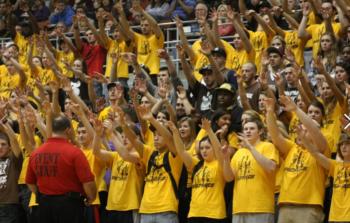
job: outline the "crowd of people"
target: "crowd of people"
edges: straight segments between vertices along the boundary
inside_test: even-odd
[[[131,1],[68,1],[60,0],[6,1],[0,0],[0,38],[11,38],[1,47],[0,86],[0,223],[64,223],[68,222],[109,223],[115,222],[130,223],[295,223],[350,222],[350,129],[346,118],[350,107],[350,0],[253,0],[221,1],[171,0]],[[165,35],[158,23],[173,21],[180,41],[176,46],[180,69],[176,69],[173,54],[164,47],[165,40],[175,40],[174,33]],[[195,20],[189,24],[191,32],[185,32],[185,20]],[[188,38],[198,34],[199,38],[192,43]]]

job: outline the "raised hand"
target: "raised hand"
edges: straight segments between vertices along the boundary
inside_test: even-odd
[[[285,96],[281,96],[279,102],[280,100],[280,102],[283,106],[283,110],[291,112],[296,111],[297,107],[296,105],[290,97]]]
[[[176,27],[179,29],[183,29],[183,23],[182,22],[178,16],[175,17]]]
[[[70,80],[67,78],[63,78],[61,82],[62,88],[65,92],[70,93],[68,92],[73,92],[73,91]]]
[[[176,125],[171,121],[169,121],[168,120],[167,125],[172,132],[175,133],[177,130],[178,132],[178,129]]]
[[[207,132],[211,130],[211,121],[210,121],[206,118],[202,118],[201,121],[202,125],[201,128],[205,130]]]
[[[284,82],[283,78],[282,78],[280,73],[276,73],[274,76],[276,85],[280,87],[283,87],[284,83]]]
[[[246,135],[242,133],[240,133],[239,132],[238,137],[240,141],[240,144],[241,146],[250,150],[253,148],[253,147],[247,139]]]
[[[93,119],[93,124],[96,135],[100,137],[103,135],[104,135],[105,129],[102,122],[101,121],[97,119]]]
[[[274,112],[275,108],[275,101],[271,98],[265,98],[264,97],[263,102],[265,106],[266,111],[269,111]]]
[[[143,107],[144,106],[140,107],[139,107],[138,111],[141,118],[145,120],[151,120],[153,116],[149,108]]]
[[[322,60],[321,57],[317,57],[314,61],[314,66],[316,69],[320,74],[324,74],[326,73],[326,69],[323,63],[322,64]]]
[[[107,77],[106,77],[101,73],[95,71],[93,74],[93,76],[92,76],[94,80],[98,81],[96,82],[107,84],[109,81]]]
[[[158,57],[164,59],[165,60],[169,59],[169,55],[165,49],[158,49],[157,51]]]
[[[180,58],[184,58],[185,56],[185,50],[181,44],[177,44],[176,47],[177,50]]]
[[[135,64],[137,60],[136,57],[137,56],[133,53],[127,52],[128,53],[123,53],[122,52],[121,57],[126,63],[131,64]]]
[[[183,100],[187,97],[186,93],[186,89],[182,86],[178,86],[177,88],[177,92],[175,93],[177,93],[177,97],[182,100]]]
[[[214,22],[218,20],[218,13],[216,9],[217,8],[212,8],[210,13],[210,17],[213,22],[214,20]]]
[[[211,52],[212,49],[208,41],[203,41],[199,44],[201,45],[200,52],[205,55],[208,56],[212,53]]]

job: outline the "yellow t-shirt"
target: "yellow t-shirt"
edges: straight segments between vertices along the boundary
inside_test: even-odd
[[[110,77],[111,70],[112,66],[112,62],[113,60],[111,56],[112,53],[118,54],[127,52],[131,52],[132,47],[127,45],[125,41],[123,41],[119,42],[110,38],[108,38],[108,50],[106,60],[106,68],[105,75],[106,77]],[[128,78],[128,73],[129,75],[128,69],[128,65],[124,60],[120,59],[119,59],[117,63],[116,72],[115,76],[118,77],[124,78]]]
[[[210,162],[204,162],[202,167],[197,171],[193,179],[192,188],[192,195],[188,217],[202,217],[218,219],[222,219],[226,217],[226,212],[224,194],[225,181],[223,175],[222,171],[217,160]],[[199,160],[196,159],[198,164]]]
[[[71,51],[67,52],[69,53],[62,52],[64,51],[57,50],[56,54],[56,58],[59,68],[60,68],[63,75],[69,78],[71,78],[74,76],[73,72],[69,71],[66,67],[63,62],[64,61],[70,65],[73,65],[75,58],[74,53]]]
[[[24,159],[23,160],[22,167],[18,181],[18,184],[26,184],[25,179],[29,162],[29,160],[30,154],[24,148],[24,147],[23,143],[19,134],[17,136],[17,140],[21,149],[22,149],[22,155]],[[42,143],[42,142],[39,136],[35,135],[34,138],[35,144],[35,148],[38,148]]]
[[[18,73],[16,71],[16,73],[11,75],[9,74],[1,75],[0,78],[0,97],[9,98],[13,90],[20,85],[20,77]]]
[[[325,170],[321,167],[307,150],[302,148],[293,142],[288,140],[288,146],[289,152],[285,159],[283,177],[281,187],[280,189],[279,204],[288,203],[294,204],[315,205],[319,205],[323,206],[324,190],[325,189],[326,175]]]
[[[56,79],[55,75],[51,69],[42,68],[40,67],[36,67],[37,69],[37,73],[32,73],[33,78],[36,77],[41,81],[42,85],[46,86],[49,82],[53,81],[57,80]]]
[[[241,73],[241,69],[244,64],[250,62],[255,63],[255,60],[256,54],[253,47],[249,53],[244,49],[237,51],[239,50],[235,50],[235,52],[232,56],[232,64],[230,68],[236,71],[237,75],[240,75]]]
[[[165,212],[178,212],[178,201],[176,198],[175,194],[169,175],[163,167],[161,167],[163,164],[163,159],[165,154],[168,154],[169,158],[169,165],[170,165],[172,174],[177,184],[179,183],[179,181],[183,164],[179,156],[174,157],[171,153],[162,152],[157,155],[154,160],[155,165],[151,166],[149,174],[145,178],[145,183],[143,196],[141,201],[140,210],[139,212],[145,214]],[[144,147],[142,162],[146,167],[146,171],[148,168],[148,163],[152,153],[154,150],[148,147]],[[160,167],[156,168],[155,166]]]
[[[262,54],[265,49],[270,45],[271,39],[270,37],[269,39],[265,31],[258,31],[252,32],[254,31],[248,31],[249,33],[250,40],[253,48],[255,52],[255,63],[258,69],[260,69],[261,59]]]
[[[311,35],[311,40],[313,44],[312,46],[313,50],[313,58],[317,58],[317,53],[319,49],[320,43],[320,39],[323,33],[324,34],[326,31],[325,24],[324,22],[320,24],[314,24],[309,26],[306,30],[309,35]],[[337,38],[339,36],[341,30],[341,26],[340,23],[332,23],[333,30]]]
[[[291,31],[285,31],[285,37],[284,37],[286,44],[287,48],[290,48],[295,57],[295,61],[299,64],[297,65],[303,66],[304,64],[304,48],[306,44],[306,41],[302,39],[298,38],[298,32],[294,30],[289,30]]]
[[[229,145],[234,148],[238,148],[239,144],[239,140],[237,134],[234,132],[230,132],[232,133],[229,133],[227,137]],[[195,143],[198,142],[207,135],[206,131],[203,129],[201,129],[198,133],[195,140]],[[193,148],[195,148],[194,146]]]
[[[205,55],[200,52],[201,46],[201,40],[198,40],[193,43],[192,48],[193,51],[195,55],[195,57],[194,61],[190,61],[194,67],[194,75],[196,79],[196,80],[200,81],[202,79],[202,75],[199,72],[200,69],[205,66],[210,64],[209,59]],[[224,45],[224,49],[226,53],[226,60],[225,67],[231,69],[233,62],[233,58],[235,53],[235,49],[227,42],[223,40],[221,40],[222,44]]]
[[[333,188],[333,192],[329,217],[329,221],[335,222],[339,221],[346,222],[350,220],[350,163],[345,163],[340,161],[330,160],[331,166],[329,173],[334,179]]]
[[[101,190],[103,186],[104,182],[103,175],[104,177],[105,168],[104,163],[93,155],[93,150],[88,148],[83,148],[82,151],[88,161],[90,167],[95,177],[96,186],[97,188],[97,192]],[[92,205],[98,205],[100,204],[100,200],[98,195],[97,195],[95,200],[92,203]]]
[[[162,49],[164,46],[164,36],[162,32],[161,35],[158,40],[158,38],[154,34],[147,36],[134,32],[136,45],[137,49],[137,59],[139,64],[143,64],[147,66],[150,70],[150,74],[155,75],[153,74],[158,74],[160,66],[160,59],[158,56],[157,51],[158,49]]]
[[[113,161],[111,164],[112,170],[111,174],[111,178],[108,196],[106,209],[109,210],[126,211],[139,209],[141,199],[142,195],[143,178],[138,172],[135,164],[125,161],[121,158],[117,152],[109,152],[110,155],[113,156]]]
[[[330,113],[326,107],[326,116],[324,122],[325,133],[333,137],[334,142],[333,140],[334,145],[337,145],[338,142],[341,134],[341,123],[340,118],[344,113],[344,111],[338,102],[337,103]],[[333,146],[332,149],[334,149],[330,152],[335,153],[336,153],[336,146]]]
[[[246,213],[274,213],[274,202],[275,180],[275,174],[271,175],[267,174],[266,172],[255,159],[250,151],[245,148],[239,148],[231,160],[231,165],[235,172],[235,178],[233,202],[233,214]],[[279,155],[277,150],[273,144],[268,142],[259,142],[255,147],[257,151],[265,157],[276,162],[277,166],[279,163]]]
[[[154,133],[148,128],[150,127],[148,127],[145,134],[144,135],[144,140],[145,144],[151,147],[152,148],[154,148]]]
[[[27,57],[29,49],[29,42],[21,33],[17,32],[15,37],[14,42],[18,47],[19,49],[19,62],[22,64],[27,64]],[[33,56],[40,56],[40,53],[36,46],[36,44],[34,40],[33,42],[34,46],[33,47],[33,53],[32,51]],[[35,38],[39,38],[38,36],[34,34],[33,37]]]
[[[98,119],[101,121],[103,121],[108,118],[108,115],[111,109],[111,106],[108,106],[104,108],[99,114]]]

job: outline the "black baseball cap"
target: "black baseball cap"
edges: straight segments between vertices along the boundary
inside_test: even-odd
[[[116,81],[117,82],[112,82],[107,84],[107,89],[109,90],[114,87],[119,86],[123,87],[123,86],[120,82]]]
[[[212,72],[212,68],[211,65],[207,65],[203,66],[202,68],[200,68],[199,72],[200,74],[204,74],[205,72],[210,71]]]
[[[278,48],[274,47],[271,47],[267,48],[267,51],[268,55],[272,53],[276,53],[280,55],[282,58],[283,56],[283,54]]]
[[[211,52],[213,54],[221,56],[226,58],[227,56],[226,51],[224,49],[218,47],[214,48]]]

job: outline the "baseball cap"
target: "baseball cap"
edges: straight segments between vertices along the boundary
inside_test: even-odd
[[[272,53],[276,53],[280,55],[282,58],[283,56],[283,54],[278,48],[274,47],[271,47],[267,48],[267,51],[268,55]]]
[[[212,67],[210,65],[207,65],[203,66],[201,69],[200,67],[199,73],[202,74],[203,74],[208,71],[212,71]]]
[[[227,83],[222,83],[224,84],[220,85],[220,87],[216,88],[215,91],[217,93],[220,91],[222,91],[230,93],[234,95],[236,90],[231,84]]]
[[[210,52],[213,54],[215,54],[226,58],[227,54],[226,56],[226,51],[224,49],[217,47],[215,48]]]
[[[118,86],[123,87],[123,86],[120,82],[116,81],[117,82],[112,82],[107,84],[107,88],[108,90],[114,87]]]

